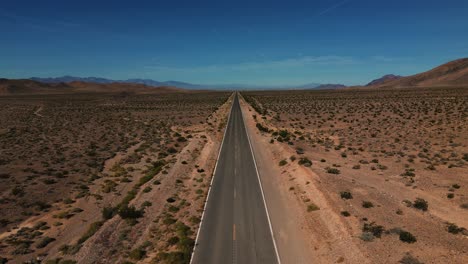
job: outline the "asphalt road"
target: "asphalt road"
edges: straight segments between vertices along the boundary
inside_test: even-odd
[[[254,263],[266,263],[270,264],[279,263],[278,256],[265,203],[248,137],[246,131],[238,98],[236,93],[234,100],[212,183],[193,254],[191,263],[198,264],[212,264],[235,263],[243,264]]]

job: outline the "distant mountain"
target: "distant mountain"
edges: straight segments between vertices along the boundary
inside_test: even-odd
[[[463,58],[461,59],[455,60],[444,64],[425,72],[413,75],[392,80],[379,84],[370,85],[370,87],[408,87],[421,86],[425,87],[444,86],[456,86],[463,85],[468,86],[468,58]]]
[[[218,89],[223,90],[236,89],[255,90],[274,89],[278,90],[283,89],[287,90],[296,89],[310,89],[318,87],[323,84],[315,83],[311,83],[303,85],[259,85],[237,84],[211,84],[207,85],[203,84],[195,84],[177,81],[163,81],[163,82],[150,79],[137,79],[117,80],[95,77],[85,77],[85,78],[70,76],[62,76],[64,77],[50,78],[42,78],[34,77],[29,79],[31,80],[44,83],[65,83],[76,82],[99,83],[103,84],[116,83],[142,84],[155,87],[164,86],[177,87],[185,89],[197,90],[208,89]]]
[[[86,77],[62,76],[64,77],[50,78],[42,78],[34,77],[29,79],[31,80],[44,83],[65,83],[76,82],[97,83],[101,84],[118,83],[141,84],[148,86],[157,87],[164,86],[177,87],[187,89],[203,89],[204,86],[187,83],[175,81],[169,81],[161,82],[149,79],[137,79],[117,80],[95,77]]]
[[[346,85],[340,84],[323,84],[319,85],[311,89],[318,90],[335,89],[342,89],[347,87]]]
[[[28,79],[24,80],[20,80],[0,79],[0,95],[29,94],[56,94],[79,93],[132,93],[145,94],[162,93],[189,92],[186,90],[174,87],[162,86],[155,87],[142,84],[130,83],[122,83],[118,82],[106,83],[75,81],[64,83],[66,82],[58,82],[50,83],[40,82]]]
[[[402,78],[404,77],[399,75],[387,74],[389,75],[385,75],[380,78],[374,80],[368,83],[366,86],[380,85],[386,83],[390,81],[397,80]]]
[[[118,82],[116,81],[103,78],[93,77],[89,77],[83,78],[71,76],[62,76],[64,77],[50,78],[45,78],[33,77],[29,79],[31,80],[44,83],[66,83],[78,81],[80,82],[101,83],[107,83]]]

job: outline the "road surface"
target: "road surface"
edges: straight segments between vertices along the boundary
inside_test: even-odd
[[[265,202],[249,141],[246,131],[238,98],[236,93],[219,155],[211,188],[209,192],[205,209],[193,254],[191,264],[213,264],[236,263],[242,264],[257,263],[266,263],[270,264],[279,263],[279,258],[273,236]]]

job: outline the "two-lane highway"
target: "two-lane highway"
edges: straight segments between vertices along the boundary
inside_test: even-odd
[[[193,254],[191,264],[212,264],[235,263],[243,264],[254,263],[265,263],[272,264],[280,262],[275,243],[259,177],[244,122],[237,93],[236,93],[231,110],[223,141],[219,155],[205,209]]]

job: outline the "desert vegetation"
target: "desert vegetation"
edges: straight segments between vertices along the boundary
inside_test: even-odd
[[[315,203],[317,190],[325,197],[327,206],[319,204],[321,209],[313,214],[326,214],[328,209],[333,210],[344,226],[347,230],[350,242],[358,246],[377,263],[392,255],[391,263],[418,263],[467,262],[466,257],[460,257],[468,245],[461,237],[466,236],[468,191],[465,186],[468,182],[466,177],[468,145],[468,89],[461,87],[449,87],[419,88],[353,89],[322,91],[259,91],[242,93],[259,135],[266,141],[282,166],[279,173],[289,175],[287,186],[300,199],[307,195]],[[310,230],[317,230],[318,225],[336,232],[329,222],[320,222],[306,207],[304,216],[310,221]],[[292,154],[295,158],[288,163],[280,162]],[[439,252],[445,252],[459,252],[447,255]],[[297,167],[301,162],[303,169]],[[329,243],[333,244],[333,235]]]
[[[220,141],[227,118],[229,93],[217,92],[172,93],[146,94],[147,95],[124,93],[96,94],[14,95],[0,97],[0,220],[0,257],[19,262],[37,260],[47,263],[90,263],[105,256],[114,263],[118,262],[135,263],[139,261],[147,261],[157,263],[187,263],[191,253],[202,207],[212,170],[213,156]]]

